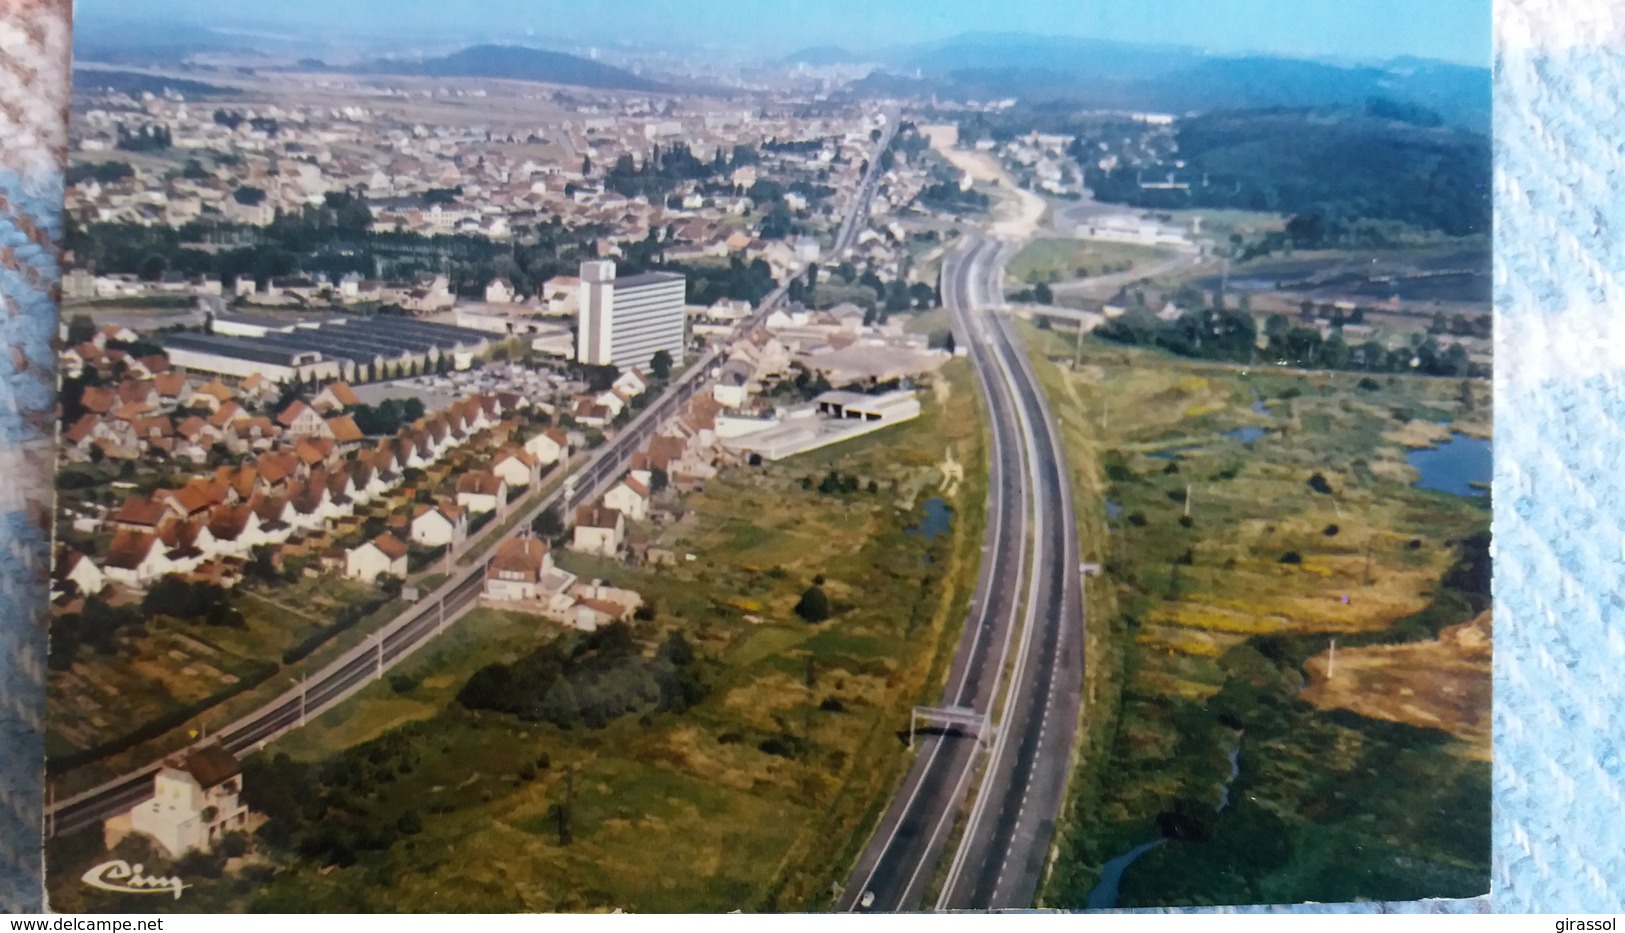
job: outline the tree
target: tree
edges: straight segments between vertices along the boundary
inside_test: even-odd
[[[669,483],[669,476],[666,470],[661,468],[654,468],[650,470],[650,478],[649,487],[651,492],[657,493],[662,491],[668,487]]]
[[[831,607],[827,595],[821,586],[815,584],[805,590],[800,600],[794,608],[794,613],[807,622],[816,624],[827,620],[831,613]]]
[[[405,582],[399,577],[388,573],[383,573],[376,576],[375,583],[379,590],[391,599],[398,597]]]
[[[532,531],[539,537],[550,539],[556,538],[563,533],[564,527],[561,519],[556,510],[550,508],[543,511],[532,523]]]
[[[568,728],[580,718],[580,708],[576,695],[567,678],[560,676],[553,683],[541,700],[538,712],[541,719],[563,728]]]
[[[672,355],[664,348],[655,352],[650,360],[650,370],[655,379],[663,381],[669,378],[673,365]]]
[[[1044,304],[1053,304],[1053,293],[1050,287],[1047,283],[1041,282],[1036,284],[1033,289],[1034,299],[1037,303]]]
[[[92,340],[97,332],[96,324],[88,315],[81,313],[74,315],[69,321],[67,331],[67,342],[69,346],[75,346]]]
[[[952,331],[948,331],[943,342],[943,348],[950,356],[956,353],[956,342]]]

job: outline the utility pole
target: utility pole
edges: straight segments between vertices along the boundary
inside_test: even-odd
[[[561,845],[570,845],[573,840],[572,814],[573,802],[573,781],[576,768],[572,765],[565,769],[565,797],[558,810],[559,815],[558,822],[559,840]]]
[[[1184,512],[1184,516],[1189,517],[1191,513],[1191,484],[1187,483],[1185,487]]]
[[[1329,681],[1334,677],[1336,640],[1333,636],[1330,640],[1327,670],[1327,680]]]

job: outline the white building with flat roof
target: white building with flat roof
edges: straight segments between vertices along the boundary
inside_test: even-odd
[[[877,395],[843,391],[832,391],[821,394],[809,404],[792,409],[773,419],[764,421],[757,431],[731,432],[720,441],[725,448],[740,454],[756,454],[766,460],[777,460],[853,439],[919,417],[921,405],[913,390],[898,390]]]
[[[614,261],[601,260],[582,263],[578,299],[577,360],[594,365],[647,366],[656,353],[664,349],[676,363],[682,360],[687,337],[685,311],[686,277],[678,273],[654,272],[616,278]]]

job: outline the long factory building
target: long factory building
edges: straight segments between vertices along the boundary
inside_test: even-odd
[[[355,319],[335,316],[312,321],[264,324],[269,316],[256,316],[253,329],[237,326],[243,323],[226,314],[216,320],[214,333],[176,332],[163,335],[162,343],[172,364],[193,372],[208,373],[229,380],[240,380],[254,373],[277,382],[344,379],[359,382],[412,371],[425,372],[439,368],[443,358],[451,369],[465,369],[491,345],[492,335],[479,330],[397,316],[381,316]]]

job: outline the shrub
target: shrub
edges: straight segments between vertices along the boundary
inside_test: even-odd
[[[1329,483],[1322,473],[1316,471],[1307,482],[1307,485],[1315,492],[1328,495],[1332,494],[1333,490]]]
[[[843,712],[845,708],[844,704],[838,698],[831,696],[823,700],[820,704],[819,709],[823,711],[832,712]]]
[[[1323,534],[1328,537],[1336,536],[1340,530],[1339,525],[1335,524],[1328,524],[1323,531]]]
[[[1147,523],[1147,518],[1143,512],[1139,511],[1131,512],[1127,517],[1128,523],[1136,527],[1144,527]]]
[[[828,619],[831,613],[831,607],[828,597],[820,585],[814,584],[805,591],[794,609],[795,614],[810,623],[819,623]]]
[[[1190,528],[1194,526],[1194,519],[1188,515],[1182,515],[1179,519],[1179,524],[1185,528]]]
[[[408,810],[400,816],[396,823],[396,830],[402,835],[410,836],[421,832],[423,828],[421,819],[415,810]]]
[[[1297,551],[1287,551],[1279,558],[1279,562],[1283,564],[1290,564],[1294,565],[1302,563],[1302,557]]]

